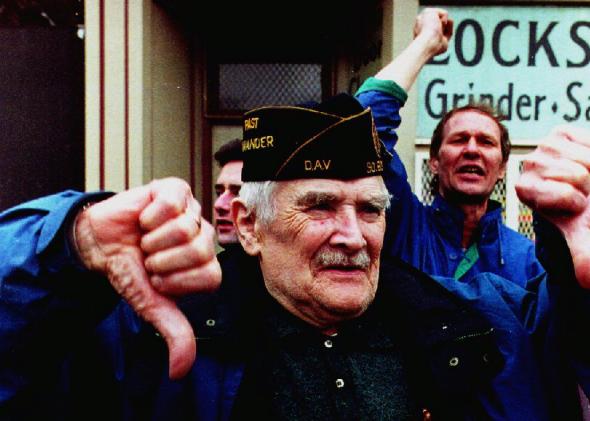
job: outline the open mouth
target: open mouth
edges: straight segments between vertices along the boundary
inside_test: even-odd
[[[321,268],[321,270],[331,271],[352,272],[360,271],[364,271],[364,268],[360,266],[352,265],[342,266],[344,265],[329,265],[331,266],[326,266]]]
[[[366,271],[358,267],[354,266],[330,266],[321,269],[317,274],[325,277],[331,281],[340,283],[345,284],[356,284],[363,281],[367,276]]]
[[[234,229],[233,222],[226,220],[216,220],[215,227],[218,233],[221,234],[233,232]]]
[[[482,176],[486,175],[485,174],[484,170],[480,166],[474,165],[464,165],[466,166],[462,166],[458,169],[458,173],[465,174],[472,174]]]
[[[362,265],[348,264],[332,264],[319,267],[321,268],[318,270],[331,277],[340,278],[344,280],[349,280],[356,279],[360,276],[365,276],[367,268]]]

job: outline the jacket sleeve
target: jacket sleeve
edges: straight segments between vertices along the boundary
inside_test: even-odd
[[[407,184],[407,175],[404,167],[399,157],[394,148],[398,141],[398,137],[396,131],[401,123],[400,111],[407,99],[407,93],[394,82],[370,78],[366,80],[355,95],[364,108],[370,107],[379,136],[389,152],[393,155],[392,159],[385,175],[386,180],[391,183],[391,188],[395,190],[400,189],[403,184]],[[393,195],[396,192],[390,190]]]
[[[108,193],[85,194],[72,191],[67,191],[28,202],[0,213],[0,330],[0,408],[9,407],[16,400],[26,398],[31,386],[57,375],[59,365],[76,340],[77,334],[97,325],[113,308],[117,299],[108,282],[103,277],[85,270],[80,264],[68,244],[67,231],[76,212],[87,202],[103,199]]]
[[[407,99],[407,93],[398,85],[392,81],[370,78],[365,81],[356,94],[357,99],[365,107],[370,107],[379,136],[393,157],[385,168],[384,181],[391,196],[391,206],[387,214],[387,227],[385,236],[384,249],[392,255],[402,257],[409,261],[413,260],[411,256],[402,255],[412,248],[416,238],[423,226],[423,216],[424,206],[412,192],[405,167],[395,149],[398,139],[396,131],[401,123],[400,111]]]

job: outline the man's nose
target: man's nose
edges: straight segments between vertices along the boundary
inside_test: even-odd
[[[214,208],[218,210],[220,210],[229,211],[231,202],[233,200],[233,196],[229,190],[225,190],[215,201],[214,204]]]
[[[355,209],[349,208],[337,213],[335,224],[335,231],[330,240],[330,244],[337,247],[345,247],[352,250],[359,250],[365,247],[367,243],[362,231],[359,218]]]
[[[470,154],[479,154],[480,150],[479,151],[479,146],[476,138],[472,136],[469,139],[465,145],[464,150],[465,153]]]

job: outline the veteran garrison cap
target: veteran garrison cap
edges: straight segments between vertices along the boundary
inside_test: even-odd
[[[392,158],[378,137],[370,110],[365,108],[353,97],[347,94],[339,94],[322,103],[307,103],[300,106],[269,106],[255,109],[244,113],[242,149],[244,162],[242,173],[242,181],[288,180],[306,178],[352,179],[382,174],[385,162]]]

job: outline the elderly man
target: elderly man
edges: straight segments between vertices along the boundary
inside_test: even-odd
[[[574,261],[559,234],[549,242],[551,259],[561,272],[549,295],[545,279],[536,279],[527,291],[494,275],[482,274],[463,284],[448,278],[433,279],[397,260],[380,257],[388,196],[381,175],[388,156],[376,133],[370,112],[349,96],[339,96],[314,108],[266,107],[245,114],[244,142],[264,137],[266,146],[245,153],[242,196],[232,203],[233,218],[246,254],[220,253],[224,280],[215,294],[189,294],[216,286],[216,262],[212,254],[211,231],[186,190],[165,186],[159,195],[150,188],[135,189],[81,209],[89,197],[78,195],[27,204],[2,216],[5,241],[0,301],[0,414],[6,418],[56,418],[153,419],[357,419],[372,420],[395,419],[574,419],[580,410],[565,392],[575,388],[572,370],[562,363],[574,361],[579,369],[588,366],[571,333],[583,331],[588,324],[587,295],[573,280],[575,268],[579,282],[588,285],[590,159],[590,133],[559,132],[550,136],[556,149],[538,151],[520,188],[521,196],[535,198],[535,207],[552,218],[564,234]],[[501,320],[493,319],[472,300],[483,290],[494,294]],[[559,316],[572,323],[565,332]],[[128,302],[115,302],[115,290]],[[567,155],[571,143],[579,153]],[[100,276],[106,273],[114,289]],[[587,388],[589,379],[577,379]]]
[[[225,143],[215,152],[214,158],[221,169],[214,185],[216,198],[214,205],[214,224],[219,245],[225,248],[239,244],[230,213],[231,207],[231,201],[238,196],[242,185],[241,174],[243,163],[242,158],[241,143],[241,139],[234,139]]]
[[[387,169],[385,179],[389,190],[394,198],[388,221],[388,232],[385,251],[402,259],[430,275],[447,276],[466,281],[477,273],[492,272],[520,285],[544,271],[535,256],[534,243],[503,224],[501,204],[489,198],[497,181],[503,178],[510,151],[509,132],[492,109],[484,105],[469,105],[452,110],[443,117],[432,134],[429,163],[434,177],[433,193],[435,197],[432,205],[425,205],[412,193],[405,169],[394,148],[397,141],[396,130],[400,123],[399,111],[406,101],[407,94],[422,67],[433,57],[446,51],[452,32],[452,21],[443,9],[425,8],[418,17],[414,29],[414,39],[402,53],[361,86],[356,96],[364,106],[371,107],[380,137],[394,157]]]

